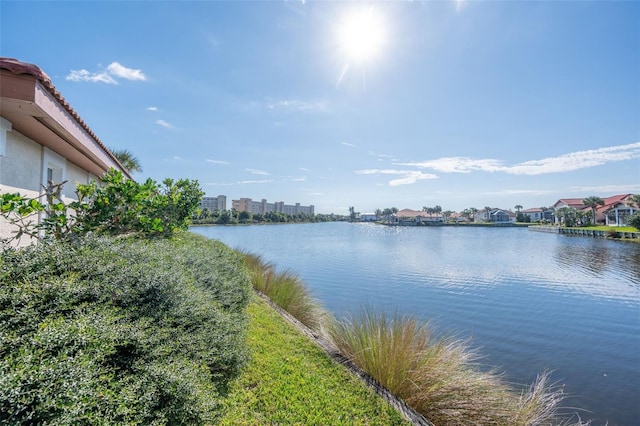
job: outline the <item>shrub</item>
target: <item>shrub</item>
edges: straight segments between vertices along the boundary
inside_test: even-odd
[[[43,195],[33,199],[26,198],[17,193],[0,193],[0,214],[9,223],[17,228],[16,235],[6,241],[19,240],[22,236],[37,237],[43,232],[49,237],[57,239],[71,239],[90,233],[113,235],[134,233],[144,237],[170,237],[177,231],[187,229],[191,218],[198,209],[202,194],[197,181],[164,179],[162,186],[150,179],[141,184],[132,180],[126,180],[122,172],[111,169],[101,178],[101,185],[95,181],[85,184],[78,184],[75,191],[79,200],[66,204],[61,195],[62,188],[65,182],[56,184],[52,182],[45,188]],[[33,220],[35,214],[45,212],[41,221]]]
[[[241,258],[225,246],[194,235],[183,235],[173,240],[141,240],[87,237],[76,243],[50,241],[18,251],[5,249],[0,258],[0,419],[0,424],[39,423],[71,424],[86,423],[119,424],[200,424],[213,422],[229,380],[235,377],[247,360],[244,339],[246,316],[244,312],[250,289]]]
[[[636,212],[628,218],[627,223],[628,225],[640,230],[640,212]]]

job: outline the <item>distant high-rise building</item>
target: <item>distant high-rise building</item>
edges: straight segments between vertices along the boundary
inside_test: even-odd
[[[226,210],[226,195],[220,195],[216,197],[202,197],[201,204],[201,209],[207,209],[210,211],[220,210],[218,211]]]
[[[262,199],[261,201],[254,201],[250,198],[241,198],[238,200],[232,200],[232,208],[240,212],[245,211],[262,214],[272,212],[277,212],[289,215],[301,214],[314,215],[314,205],[306,206],[301,206],[299,202],[294,205],[287,205],[280,201],[281,202],[268,203],[266,199]]]

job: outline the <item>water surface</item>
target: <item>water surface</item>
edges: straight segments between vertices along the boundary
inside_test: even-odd
[[[282,225],[193,227],[192,231],[262,256],[280,267],[297,272],[324,307],[339,316],[365,305],[380,306],[433,321],[438,331],[471,339],[471,345],[481,350],[483,365],[500,367],[508,380],[517,383],[532,383],[539,372],[553,370],[552,379],[564,383],[566,392],[573,396],[564,403],[576,408],[583,419],[592,419],[594,425],[640,425],[640,244],[534,232],[521,228],[435,227],[389,227],[371,224],[323,223]]]

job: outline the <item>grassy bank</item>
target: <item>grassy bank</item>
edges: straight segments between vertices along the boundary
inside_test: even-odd
[[[247,343],[251,356],[251,361],[238,379],[231,383],[229,396],[223,401],[224,413],[220,424],[232,426],[239,425],[289,424],[308,425],[392,425],[407,424],[397,412],[365,386],[361,381],[331,360],[323,351],[289,324],[272,308],[256,295],[248,308],[250,321],[247,336]]]
[[[507,425],[511,426],[548,425],[588,425],[575,416],[570,416],[561,406],[564,396],[562,387],[549,383],[549,375],[543,372],[531,386],[516,386],[506,383],[498,372],[481,370],[476,364],[477,354],[462,341],[450,338],[434,338],[430,325],[407,316],[397,315],[389,317],[382,311],[370,308],[339,321],[324,314],[320,320],[311,325],[317,333],[327,332],[326,336],[346,357],[426,418],[438,425]],[[245,254],[253,285],[276,303],[281,299],[286,302],[291,299],[282,295],[301,295],[300,305],[290,312],[294,317],[299,310],[305,317],[314,312],[323,312],[306,290],[302,281],[288,272],[278,273],[272,264],[265,263],[257,256]],[[286,303],[282,307],[287,310]]]

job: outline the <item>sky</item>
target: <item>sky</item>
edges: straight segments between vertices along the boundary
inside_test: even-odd
[[[132,151],[144,169],[134,175],[135,180],[197,179],[207,196],[227,195],[227,201],[243,197],[315,206],[315,213],[347,214],[350,206],[363,213],[391,207],[417,209],[439,206],[444,210],[459,211],[472,207],[527,208],[552,206],[558,199],[640,193],[640,1],[418,1],[370,2],[322,1],[0,1],[0,55],[35,64],[51,77],[53,84],[107,147]]]

